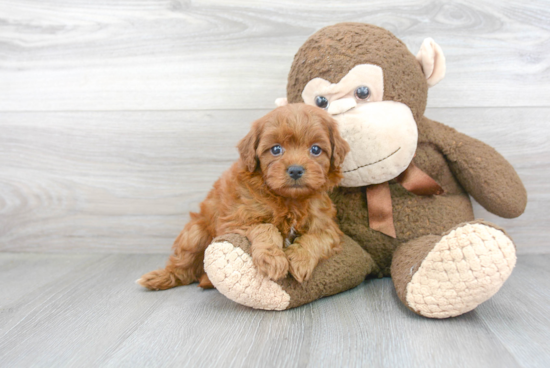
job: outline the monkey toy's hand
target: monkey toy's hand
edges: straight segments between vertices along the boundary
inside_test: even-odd
[[[465,190],[488,211],[504,218],[516,218],[524,212],[527,202],[527,192],[518,175],[510,163],[494,149],[488,145],[478,140],[458,132],[454,129],[434,121],[424,118],[423,123],[429,126],[427,130],[432,135],[431,139],[444,154],[454,175]]]

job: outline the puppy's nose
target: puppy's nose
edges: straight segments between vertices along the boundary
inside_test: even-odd
[[[302,177],[305,170],[304,169],[302,166],[292,165],[294,166],[290,166],[287,170],[287,172],[292,179],[297,180]]]

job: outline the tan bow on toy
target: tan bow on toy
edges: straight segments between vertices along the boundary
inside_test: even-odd
[[[396,238],[396,234],[393,219],[392,203],[389,182],[367,186],[366,191],[369,222],[369,227],[375,230],[383,233],[391,237]],[[444,191],[438,183],[411,162],[407,169],[396,178],[397,182],[402,185],[405,189],[414,194],[424,196],[444,194]]]

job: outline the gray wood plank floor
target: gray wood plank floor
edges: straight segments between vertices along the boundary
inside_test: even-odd
[[[368,280],[355,289],[293,310],[281,312],[257,311],[235,304],[214,290],[205,291],[192,285],[161,292],[146,291],[132,283],[139,275],[164,263],[165,255],[88,255],[0,253],[0,367],[133,367],[150,366],[221,367],[508,367],[548,367],[550,363],[550,274],[548,270],[550,255],[525,255],[520,257],[516,270],[498,294],[474,311],[455,319],[431,320],[417,316],[403,307],[397,298],[390,279]]]
[[[168,0],[0,0],[0,367],[283,367],[550,367],[550,253],[548,222],[550,215],[550,7],[547,0],[476,1],[402,0],[375,1]],[[297,48],[317,29],[342,21],[370,22],[393,31],[415,53],[425,37],[433,37],[442,47],[447,59],[447,77],[429,93],[427,116],[491,144],[514,165],[529,191],[529,202],[524,216],[511,220],[497,218],[476,205],[475,214],[505,227],[518,245],[519,263],[511,278],[494,298],[467,315],[442,321],[424,319],[409,312],[397,299],[390,279],[369,280],[353,290],[286,312],[255,311],[235,304],[216,292],[189,286],[162,292],[146,292],[132,283],[143,273],[163,265],[172,241],[221,172],[237,157],[235,146],[252,121],[272,109],[275,98],[284,96],[288,71]]]

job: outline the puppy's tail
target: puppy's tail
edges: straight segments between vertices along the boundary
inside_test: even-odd
[[[136,281],[137,284],[152,290],[164,290],[182,285],[186,285],[198,281],[201,276],[204,272],[203,264],[204,254],[185,251],[180,251],[176,254],[170,256],[166,268],[153,271],[146,274]]]
[[[140,279],[136,280],[136,283],[146,288],[153,290],[164,290],[178,286],[183,284],[181,280],[177,277],[175,273],[170,272],[166,269],[161,269],[154,271],[150,272],[142,276]]]
[[[173,247],[174,253],[169,259],[165,268],[150,272],[142,276],[136,283],[151,290],[163,290],[182,285],[186,285],[198,281],[204,273],[203,263],[205,250],[212,240],[212,238],[206,229],[206,220],[197,214],[191,213],[192,220],[184,228],[174,243]]]

